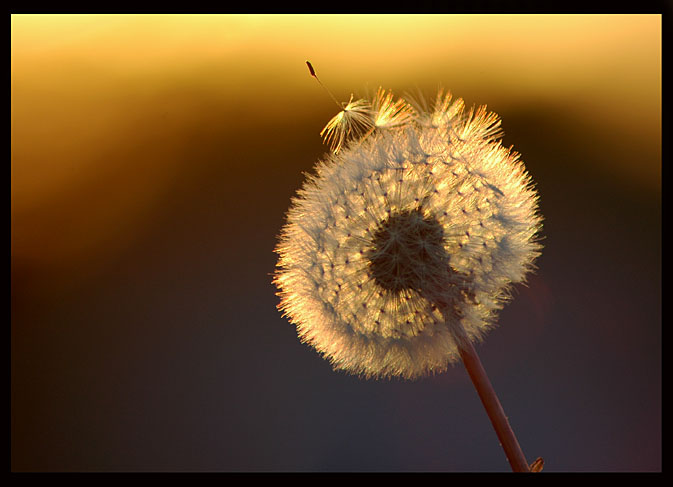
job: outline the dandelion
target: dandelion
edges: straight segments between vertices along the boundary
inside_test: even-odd
[[[338,369],[367,378],[416,378],[445,371],[449,365],[463,359],[501,439],[515,470],[529,470],[471,343],[479,340],[494,326],[496,315],[508,298],[512,285],[524,281],[541,249],[537,236],[541,226],[537,193],[518,155],[500,144],[500,119],[484,107],[465,113],[463,101],[440,91],[433,105],[411,104],[380,88],[373,101],[351,101],[323,130],[326,140],[334,142],[332,153],[321,160],[293,200],[276,249],[279,259],[274,279],[281,301],[279,308],[295,324],[300,339],[313,347]]]

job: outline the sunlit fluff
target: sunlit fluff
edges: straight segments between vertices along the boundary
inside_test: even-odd
[[[354,103],[352,94],[350,100],[338,114],[329,121],[320,134],[333,152],[338,153],[341,148],[343,143],[350,137],[357,137],[366,133],[373,125],[371,117],[371,104],[365,100],[356,100]]]
[[[335,117],[323,131],[339,140],[338,149],[319,162],[292,202],[276,249],[279,259],[274,280],[279,290],[280,308],[296,326],[300,340],[314,347],[338,369],[367,377],[416,377],[445,370],[449,364],[460,359],[456,345],[461,336],[478,341],[493,324],[497,311],[503,307],[512,284],[524,281],[541,249],[536,236],[541,226],[536,193],[518,155],[500,145],[500,118],[482,108],[465,112],[463,102],[441,92],[429,109],[423,102],[413,107],[404,100],[393,101],[392,94],[379,89],[372,104],[360,99],[355,107],[372,107],[357,112],[361,126],[370,130],[353,133]]]

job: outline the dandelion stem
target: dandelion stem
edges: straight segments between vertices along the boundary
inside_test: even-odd
[[[459,339],[459,352],[468,373],[486,410],[511,467],[513,472],[529,472],[530,468],[496,394],[471,341],[464,336]]]

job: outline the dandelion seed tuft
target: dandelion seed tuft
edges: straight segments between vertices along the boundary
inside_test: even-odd
[[[380,88],[372,101],[351,99],[321,132],[332,149],[294,197],[276,248],[279,258],[274,279],[281,300],[279,308],[296,326],[300,339],[320,352],[337,369],[370,378],[398,376],[411,379],[444,371],[452,363],[460,360],[458,348],[460,337],[476,342],[494,326],[497,313],[507,300],[512,285],[524,281],[541,250],[537,235],[541,227],[537,192],[518,155],[500,144],[500,118],[483,107],[465,113],[463,102],[440,90],[433,104],[411,104]]]
[[[354,101],[352,94],[350,100],[336,116],[331,119],[323,129],[320,134],[333,152],[338,153],[345,141],[349,139],[357,138],[365,134],[373,125],[371,114],[371,107],[370,103],[362,99]]]
[[[374,99],[373,106],[374,122],[374,126],[379,129],[386,129],[403,125],[408,123],[412,120],[414,113],[412,106],[403,99],[399,99],[393,103],[393,96],[392,92],[387,92],[381,88],[379,88]]]

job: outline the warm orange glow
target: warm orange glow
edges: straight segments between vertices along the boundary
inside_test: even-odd
[[[655,148],[661,143],[661,16],[655,15],[97,15],[13,15],[12,20],[12,110],[12,256],[66,262],[96,249],[120,246],[150,219],[153,207],[168,195],[189,163],[183,149],[197,133],[219,133],[233,141],[255,136],[272,127],[291,127],[295,120],[315,119],[315,110],[328,115],[334,106],[307,72],[304,60],[310,59],[323,81],[340,101],[347,101],[350,94],[381,86],[401,91],[417,87],[434,91],[439,83],[469,103],[497,103],[496,111],[529,103],[558,111],[559,117],[574,120],[601,134],[622,133]],[[629,165],[613,166],[609,160],[603,169],[656,188],[660,181],[659,168]],[[246,170],[230,161],[217,161],[239,172]],[[317,133],[329,116],[315,122]]]

